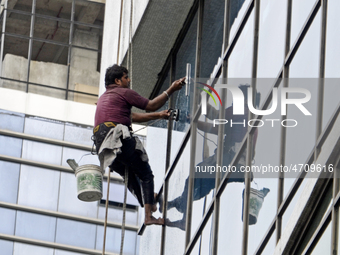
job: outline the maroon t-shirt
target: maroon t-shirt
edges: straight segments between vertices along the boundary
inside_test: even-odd
[[[132,105],[140,109],[145,109],[149,101],[150,100],[141,96],[136,92],[128,88],[123,88],[116,85],[109,85],[103,95],[101,95],[98,101],[95,116],[95,126],[96,126],[104,122],[108,122],[110,121],[118,123],[129,126],[131,125],[131,111]]]

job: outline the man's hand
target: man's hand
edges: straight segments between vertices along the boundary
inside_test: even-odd
[[[171,91],[175,91],[179,90],[186,84],[185,81],[186,78],[184,77],[182,78],[181,78],[175,81],[171,84],[170,89]]]
[[[171,113],[170,110],[165,110],[158,112],[159,114],[159,119],[168,119],[169,118]]]

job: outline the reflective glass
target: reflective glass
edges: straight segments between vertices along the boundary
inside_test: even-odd
[[[84,247],[85,248],[94,249],[95,243],[96,225],[92,224],[75,221],[63,219],[58,218],[57,223],[56,242],[68,245]]]
[[[123,211],[121,207],[117,208],[111,208],[109,207],[107,216],[109,221],[111,222],[122,223],[123,213]],[[138,223],[138,211],[130,210],[126,210],[126,214],[125,219],[126,224],[135,225],[141,225],[139,224]],[[104,220],[105,218],[106,211],[104,202],[98,209],[98,218]],[[140,210],[143,210],[143,208],[140,208]],[[143,216],[144,218],[144,214],[143,212]]]
[[[202,43],[201,56],[201,70],[200,77],[209,77],[213,70],[221,54],[223,39],[224,9],[225,1],[212,0],[204,1],[203,29],[202,34],[202,38],[201,45]]]
[[[8,10],[7,14],[6,25],[5,31],[12,34],[28,36],[29,34],[31,21],[31,17],[30,13],[25,14],[21,13],[15,13],[9,10]],[[22,10],[31,12],[31,10],[26,8]],[[12,4],[9,4],[10,8]]]
[[[70,23],[66,22],[62,22],[61,20],[54,20],[43,17],[35,17],[34,28],[34,37],[41,39],[45,39],[49,40],[63,43],[68,44],[69,40],[70,28]],[[43,48],[45,47],[45,43],[44,42],[40,42],[41,46],[38,52],[42,52]],[[55,16],[58,18],[60,17],[63,10],[63,6],[59,9],[59,13]],[[32,59],[38,60],[38,56],[34,53]],[[53,62],[51,61],[44,61],[47,62]],[[49,6],[50,9],[53,6]],[[40,56],[44,55],[42,53]]]
[[[230,26],[230,32],[229,41],[231,41],[235,35],[240,24],[243,18],[251,0],[232,0],[230,3],[230,22],[229,20]]]
[[[55,236],[56,218],[48,216],[18,211],[17,213],[17,217],[15,234],[18,236],[30,238],[45,241],[54,242]],[[29,252],[25,254],[30,254]]]
[[[191,73],[191,78],[195,77],[195,61],[196,57],[197,25],[197,13],[196,13],[191,24],[181,45],[176,55],[176,59],[175,80],[186,76],[187,64],[191,65],[189,69]],[[189,83],[187,80],[188,92],[188,96],[185,95],[186,90],[184,88],[179,91],[174,93],[172,97],[174,101],[174,109],[180,109],[180,113],[179,120],[173,124],[173,133],[173,137],[171,142],[172,146],[172,150],[175,146],[174,151],[177,151],[179,146],[179,141],[174,139],[179,136],[175,135],[176,131],[183,132],[187,131],[189,127],[190,121],[190,117],[192,106],[194,84],[192,78]],[[174,159],[174,154],[171,154],[171,158]]]
[[[13,255],[13,242],[9,241],[3,240],[0,239],[0,243],[1,251],[3,255]]]
[[[166,229],[165,250],[165,254],[182,254],[184,250],[185,246],[185,237],[186,217],[187,199],[188,193],[189,171],[189,162],[188,158],[190,158],[190,140],[189,140],[176,167],[173,172],[168,182],[168,190],[167,213]],[[193,224],[196,219],[193,218],[192,220]],[[176,243],[176,245],[172,244]]]
[[[21,132],[23,131],[24,123],[24,114],[12,112],[4,110],[0,110],[0,128],[17,132]]]
[[[262,253],[260,254],[265,255],[270,255],[274,254],[275,249],[276,245],[276,231],[275,229],[271,236]]]
[[[77,186],[76,179],[75,175],[68,173],[61,173],[60,186],[61,188],[59,192],[59,198],[58,211],[65,213],[74,214],[83,216],[97,218],[97,206],[98,202],[86,202],[80,201],[77,197]]]
[[[192,252],[190,253],[193,254],[211,254],[212,248],[212,242],[213,244],[212,235],[212,224],[213,214],[209,219],[203,230],[203,231],[199,239],[197,240]],[[229,250],[228,248],[228,254],[229,252],[230,248]],[[225,255],[225,250],[224,253]]]
[[[91,127],[82,127],[74,124],[66,123],[65,125],[65,129],[64,140],[70,142],[92,146],[93,142],[91,139],[91,137],[93,134],[93,128]]]
[[[58,171],[50,170],[28,166],[23,164],[21,167],[20,180],[20,187],[19,191],[18,204],[36,207],[49,210],[57,210],[58,198],[59,186],[60,172]]]
[[[36,117],[27,117],[25,121],[25,125],[24,132],[25,133],[32,135],[49,138],[54,139],[62,140],[63,138],[64,124],[60,122]]]
[[[76,15],[76,21],[79,22],[89,24],[96,24],[96,25],[100,24],[102,25],[104,13],[104,9],[105,5],[99,1],[84,2],[83,0],[77,0],[75,1],[76,7],[76,13],[78,13],[78,15]],[[85,30],[84,26],[77,25],[77,27],[81,27],[80,28]]]
[[[242,249],[243,227],[242,215],[243,201],[242,192],[243,194],[244,185],[240,183],[228,183],[220,198],[220,216],[219,221],[218,244],[218,254],[225,254],[226,249],[230,254],[241,254]]]
[[[0,207],[0,217],[1,221],[0,228],[0,233],[12,235],[14,235],[14,229],[15,223],[16,211],[11,209],[3,208]]]
[[[13,255],[25,255],[29,254],[40,255],[53,255],[53,253],[54,249],[50,248],[47,248],[39,246],[32,245],[21,243],[16,242],[15,244],[14,242],[14,251]]]
[[[330,120],[334,113],[338,105],[340,100],[338,96],[340,93],[339,78],[327,78],[323,81],[325,82],[324,87],[324,93],[323,114],[323,126],[322,124],[323,129],[323,131],[327,124]]]
[[[20,169],[20,165],[18,164],[12,163],[10,162],[0,161],[0,200],[6,202],[15,204],[17,201],[18,195],[19,175]]]
[[[71,252],[67,251],[59,250],[55,250],[55,251],[54,255],[82,255],[82,253]]]
[[[340,62],[338,61],[340,58],[340,50],[337,43],[340,39],[340,35],[338,32],[340,29],[340,23],[338,22],[338,18],[340,6],[340,2],[336,0],[329,0],[327,4],[328,5],[327,12],[327,19],[326,42],[325,75],[326,78],[340,78],[339,69],[340,71]]]
[[[296,40],[297,40],[297,36],[298,36],[310,13],[316,1],[314,0],[302,0],[298,1],[292,1],[292,10],[291,39],[291,47]],[[319,54],[314,54],[317,55]]]
[[[57,165],[60,165],[61,161],[62,149],[62,147],[54,145],[37,142],[25,140],[23,143],[23,147],[22,158],[39,162]]]
[[[118,228],[114,228],[108,227],[107,230],[106,235],[106,239],[105,250],[108,252],[113,252],[117,254],[120,252],[121,240],[121,234],[122,230]],[[133,231],[127,230],[125,230],[124,244],[123,249],[123,254],[130,255],[132,255],[137,254],[136,249],[137,233]],[[96,247],[97,250],[102,250],[103,244],[103,238],[104,230],[103,226],[97,226]],[[147,254],[152,254],[150,253],[145,253]],[[153,250],[154,252],[157,250]]]
[[[100,165],[100,163],[97,155],[93,155],[89,152],[91,151],[87,151],[76,149],[65,147],[63,147],[62,152],[62,163],[61,165],[65,166],[69,166],[67,162],[67,159],[74,159],[80,166],[82,165],[89,164]]]
[[[254,16],[254,12],[252,12],[247,23],[246,24],[229,58],[228,65],[228,78],[250,78],[251,76],[252,65],[253,43],[253,38]]]
[[[0,154],[7,155],[5,156],[19,157],[19,158],[21,157],[22,143],[22,139],[16,138],[11,137],[7,136],[0,135]]]
[[[327,228],[326,229],[317,243],[313,250],[311,254],[313,255],[324,254],[332,254],[331,245],[332,226],[332,224],[328,224]]]
[[[260,3],[260,21],[258,57],[257,77],[262,77],[266,78],[273,77],[277,77],[278,74],[282,66],[284,55],[284,48],[286,24],[286,9],[287,1],[278,1],[262,0]]]

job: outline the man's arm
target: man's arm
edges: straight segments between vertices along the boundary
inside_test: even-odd
[[[168,96],[170,96],[176,91],[181,89],[185,84],[184,82],[185,78],[181,78],[181,79],[174,81],[171,85],[166,91],[166,93],[162,93],[155,98],[149,101],[145,109],[147,111],[155,111],[162,107],[166,102],[168,100]]]
[[[157,119],[168,119],[170,115],[170,113],[168,110],[164,110],[159,112],[145,113],[131,113],[132,122],[144,122]]]

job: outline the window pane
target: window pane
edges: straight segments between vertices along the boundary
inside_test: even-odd
[[[0,206],[0,217],[1,221],[0,228],[0,233],[12,235],[14,235],[14,230],[16,211],[14,210],[9,209],[5,208],[1,208]]]
[[[44,209],[53,210],[57,210],[58,196],[59,184],[60,172],[51,170],[50,170],[23,165],[21,167],[20,181],[20,185],[18,203],[23,205],[36,207]]]
[[[22,158],[45,163],[51,164],[60,165],[61,161],[62,147],[38,142],[29,141],[25,140],[23,143],[23,147]]]
[[[15,243],[14,246],[14,251],[13,255],[26,255],[30,254],[39,255],[53,255],[53,253],[54,249],[50,248],[46,248],[44,247],[31,245],[20,243]]]
[[[48,216],[18,211],[17,214],[16,229],[15,234],[18,236],[36,239],[46,241],[54,242],[55,238],[55,234],[56,218]],[[29,252],[25,254],[30,254]],[[34,254],[36,253],[31,253]]]
[[[17,113],[4,110],[0,110],[0,128],[17,132],[21,132],[23,131],[24,121],[24,114]]]
[[[7,136],[0,135],[0,154],[7,155],[5,156],[19,157],[19,158],[21,157],[22,143],[22,139],[9,137]]]
[[[57,223],[57,227],[56,242],[69,245],[76,246],[84,247],[85,248],[94,249],[95,243],[96,225],[92,224],[79,222],[70,220],[62,219],[58,219]]]
[[[86,202],[80,201],[77,197],[77,186],[76,179],[75,175],[67,173],[61,173],[61,178],[60,187],[63,187],[60,189],[59,200],[58,211],[66,213],[79,215],[87,217],[91,217],[96,218],[97,214],[97,206],[98,202]]]
[[[2,161],[0,161],[0,200],[6,202],[12,203],[16,203],[17,201],[18,189],[19,175],[20,165],[18,164]]]
[[[25,126],[24,133],[26,133],[32,135],[44,137],[54,139],[62,140],[63,138],[64,124],[58,121],[54,121],[46,119],[35,117],[27,117],[25,121]]]
[[[66,124],[65,125],[65,129],[64,140],[70,142],[92,146],[93,142],[91,139],[91,137],[93,134],[93,128],[91,127],[82,127],[68,123]]]
[[[0,239],[0,243],[1,251],[3,255],[13,255],[13,242],[9,241],[3,240]]]
[[[120,250],[121,240],[121,229],[115,228],[109,228],[111,227],[107,228],[105,250],[109,252],[113,252],[118,254]],[[125,230],[124,246],[123,250],[123,254],[130,255],[136,254],[136,245],[137,233],[133,231]],[[97,230],[96,247],[97,250],[102,250],[103,245],[103,241],[104,227],[102,226],[97,226]],[[153,249],[153,253],[154,252],[158,251],[155,249]],[[140,253],[143,254],[152,254],[150,253]],[[157,247],[152,247],[155,248]]]

